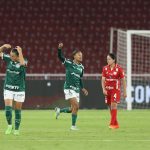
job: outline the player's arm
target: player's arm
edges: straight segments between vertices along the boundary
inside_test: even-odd
[[[3,55],[3,51],[6,49],[10,49],[11,47],[11,45],[9,44],[5,44],[1,46],[0,49],[0,56],[2,59]]]
[[[126,81],[125,77],[121,79],[123,88],[123,93],[125,99],[127,97],[126,86]]]
[[[127,97],[126,86],[126,82],[124,70],[121,68],[120,67],[120,71],[119,69],[120,73],[121,83],[123,87],[123,93],[125,99]]]
[[[105,77],[103,76],[102,75],[101,84],[104,96],[105,95],[107,95],[107,91],[105,87]]]
[[[86,88],[85,90],[82,79],[80,79],[80,86],[82,91],[85,96],[89,95],[88,94],[88,92]]]
[[[58,56],[59,60],[63,63],[65,62],[65,58],[62,52],[63,44],[64,43],[59,43],[58,48]]]
[[[88,90],[84,88],[83,80],[82,79],[84,71],[82,71],[82,74],[80,76],[80,87],[84,95],[87,96],[88,94]]]
[[[16,48],[19,54],[19,61],[21,66],[26,66],[26,63],[22,53],[22,48],[19,46],[14,47]]]

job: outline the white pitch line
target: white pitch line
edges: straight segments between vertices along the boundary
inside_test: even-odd
[[[43,142],[55,142],[53,141],[60,142],[124,142],[124,140],[111,140],[112,139],[104,140],[106,139],[102,140],[98,140],[100,139],[95,140],[89,139],[85,140],[87,139],[83,140],[77,140],[63,139],[10,139],[12,140],[7,139],[7,143],[8,141],[11,142],[15,142],[13,141],[17,142],[15,141],[22,142],[34,142],[32,141],[38,142],[36,141]],[[129,140],[125,140],[127,142],[150,142],[150,139],[145,140],[141,139],[137,140],[131,140],[133,139]],[[2,140],[1,138],[1,142],[5,142]]]

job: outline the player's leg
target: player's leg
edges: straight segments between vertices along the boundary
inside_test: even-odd
[[[15,128],[14,133],[15,135],[19,135],[19,129],[21,121],[21,112],[22,106],[22,102],[15,102],[14,106],[15,108],[14,107],[15,111]]]
[[[63,108],[56,107],[55,109],[56,117],[57,120],[61,112],[62,113],[71,113],[72,111],[71,107],[67,107]]]
[[[110,118],[112,117],[111,108],[111,91],[109,90],[108,89],[107,94],[105,97],[105,102],[107,105],[110,112]],[[109,126],[111,126],[111,119],[110,120]]]
[[[76,126],[77,116],[78,111],[79,107],[79,104],[76,97],[72,98],[69,100],[71,105],[72,111],[72,123],[71,130],[77,130]]]
[[[117,119],[117,106],[120,99],[120,93],[118,91],[114,91],[112,92],[111,103],[111,121],[110,125],[111,123],[110,127],[113,128],[119,128],[119,125]]]
[[[117,119],[117,103],[116,102],[112,102],[111,105],[111,119],[110,128],[119,128],[118,122]]]
[[[13,127],[12,124],[12,113],[13,99],[13,92],[11,91],[4,90],[4,96],[5,110],[5,114],[8,126],[5,132],[5,134],[11,134],[12,132]]]
[[[21,115],[22,105],[25,99],[25,93],[23,92],[16,92],[14,99],[15,103],[14,101],[15,116],[15,126],[14,135],[19,135],[19,129],[21,121]]]
[[[71,113],[72,112],[72,108],[70,107],[63,108],[61,109],[58,107],[56,107],[55,109],[56,117],[57,120],[60,115],[60,113]],[[67,89],[65,89],[64,92],[65,96],[65,100],[69,100],[71,98],[76,97],[76,95],[75,91]]]

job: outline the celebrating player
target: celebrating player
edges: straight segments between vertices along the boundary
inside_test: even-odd
[[[21,120],[21,113],[22,103],[24,102],[25,98],[25,74],[26,62],[23,56],[21,47],[17,46],[10,51],[10,55],[3,53],[3,50],[7,49],[11,49],[11,45],[7,44],[4,44],[4,45],[0,47],[0,57],[6,62],[7,66],[5,81],[4,86],[4,93],[5,109],[6,121],[7,119],[8,126],[5,132],[5,134],[11,134],[13,129],[12,122],[12,112],[13,102],[14,100],[15,118],[15,126],[14,135],[19,135],[19,128]]]
[[[109,106],[111,115],[111,119],[110,123],[109,128],[114,129],[120,128],[117,120],[117,106],[119,102],[120,104],[120,97],[121,93],[120,86],[120,82],[122,79],[123,85],[124,97],[126,97],[126,84],[124,72],[122,68],[117,64],[116,63],[116,58],[114,54],[110,53],[107,57],[107,61],[108,65],[103,67],[102,76],[102,85],[103,93],[105,96],[105,103]]]
[[[66,59],[63,55],[62,52],[63,43],[59,43],[58,48],[58,57],[63,64],[65,65],[66,71],[66,80],[64,85],[64,89],[65,99],[70,101],[71,108],[65,108],[61,109],[56,107],[55,109],[56,113],[56,120],[60,114],[60,113],[64,112],[65,113],[72,113],[72,123],[71,130],[78,130],[76,126],[77,114],[79,107],[79,95],[80,89],[82,90],[83,94],[87,96],[88,95],[88,91],[83,87],[82,79],[83,73],[84,68],[82,64],[81,65],[82,59],[82,52],[78,50],[75,50],[72,55],[73,56],[73,60]]]

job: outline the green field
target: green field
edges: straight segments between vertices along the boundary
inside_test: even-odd
[[[62,114],[59,120],[55,120],[54,116],[54,112],[49,110],[45,110],[33,111],[26,110],[22,112],[22,122],[20,136],[9,135],[5,135],[4,133],[6,126],[6,122],[4,116],[4,112],[0,110],[0,150],[150,150],[150,111],[148,110],[121,111],[119,111],[119,120],[121,128],[116,130],[108,129],[109,117],[109,112],[105,110],[80,110],[78,120],[78,127],[81,129],[78,131],[69,131],[71,121],[70,114]]]

